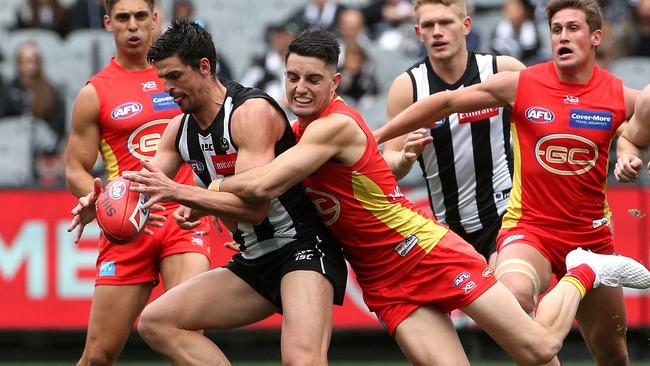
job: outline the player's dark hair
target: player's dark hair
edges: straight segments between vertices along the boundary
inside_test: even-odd
[[[586,23],[588,24],[590,32],[602,29],[603,21],[603,17],[602,12],[597,0],[550,0],[546,7],[545,11],[547,16],[550,28],[551,20],[555,14],[561,10],[569,8],[583,11],[585,14]]]
[[[182,18],[173,21],[167,29],[149,49],[147,56],[148,62],[153,63],[174,56],[178,56],[182,63],[196,69],[200,68],[200,59],[207,58],[209,62],[212,76],[216,76],[216,65],[218,60],[211,34],[195,22]]]
[[[314,57],[324,61],[325,65],[336,69],[341,49],[339,42],[334,34],[325,30],[316,30],[312,31],[306,31],[299,35],[288,47],[288,51],[285,57],[285,63],[291,53],[293,53],[301,56]]]
[[[113,8],[115,4],[119,2],[121,0],[105,0],[104,3],[105,10],[107,15],[110,16]],[[154,7],[155,0],[142,0],[146,2],[147,2],[151,10],[153,11]]]

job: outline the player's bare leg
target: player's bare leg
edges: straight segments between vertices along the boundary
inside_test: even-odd
[[[182,282],[208,270],[210,266],[209,260],[205,255],[198,253],[183,253],[167,256],[160,261],[160,266],[161,274],[166,291]]]
[[[283,302],[283,319],[281,345],[283,365],[327,365],[327,359],[332,327],[332,318],[334,291],[332,285],[328,279],[318,272],[305,270],[289,272],[282,278],[281,291]]]
[[[149,346],[166,357],[172,364],[195,365],[231,365],[226,357],[212,341],[197,331],[204,329],[230,329],[244,326],[264,319],[276,312],[277,308],[229,270],[223,267],[199,274],[171,289],[146,307],[142,314],[138,327],[139,332]]]
[[[532,314],[535,308],[537,297],[547,289],[551,280],[551,264],[538,250],[524,242],[516,242],[503,247],[499,253],[495,270],[495,274],[498,280],[506,286],[513,294],[526,313]]]
[[[487,291],[471,304],[462,310],[471,317],[502,346],[511,357],[519,364],[538,364],[550,361],[559,350],[566,335],[569,331],[582,297],[593,287],[614,287],[623,286],[633,288],[650,288],[650,272],[641,264],[629,258],[588,253],[579,249],[568,254],[566,262],[570,275],[566,276],[543,298],[538,307],[536,320],[533,320],[525,314],[512,295],[502,284],[498,283]]]
[[[425,306],[416,310],[397,326],[394,336],[398,344],[409,361],[415,365],[465,366],[470,364],[464,351],[450,317],[434,306]]]
[[[535,248],[523,242],[514,242],[502,248],[498,256],[495,273],[499,281],[504,284],[515,297],[524,311],[532,317],[534,315],[537,299],[541,293],[545,292],[550,284],[552,275],[551,266],[550,262]],[[555,357],[545,365],[549,366],[560,366],[559,358]]]
[[[626,328],[627,320],[622,288],[598,288],[588,293],[580,304],[576,318],[579,324],[582,335],[597,365],[602,366],[629,365],[626,338]]]
[[[132,329],[137,316],[145,305],[151,293],[152,284],[142,284],[140,285],[117,286],[97,285],[93,295],[85,346],[82,356],[78,363],[79,366],[112,365],[122,350]]]

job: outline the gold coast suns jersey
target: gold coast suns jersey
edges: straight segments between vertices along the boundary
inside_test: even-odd
[[[617,128],[627,119],[622,82],[609,73],[595,66],[591,80],[584,84],[560,82],[552,61],[521,70],[512,119],[512,134],[514,153],[514,175],[510,203],[501,227],[508,228],[523,223],[580,231],[594,229],[609,223],[610,213],[605,194],[609,149]]]
[[[436,223],[432,217],[416,208],[401,192],[394,176],[381,155],[373,136],[360,114],[347,105],[341,98],[336,96],[319,118],[332,114],[344,114],[354,119],[368,138],[367,147],[362,157],[354,165],[346,165],[330,160],[305,179],[303,183],[322,220],[341,243],[346,256],[357,276],[358,282],[366,289],[373,289],[395,282],[408,273],[425,255],[431,251],[443,236],[447,233],[448,229]],[[299,140],[304,131],[297,123],[293,123],[294,132]]]
[[[150,160],[155,154],[164,130],[172,118],[181,112],[171,96],[164,91],[163,81],[157,75],[156,69],[152,67],[143,70],[129,71],[118,65],[113,58],[107,66],[88,81],[96,90],[100,100],[99,121],[101,138],[100,151],[110,180],[119,177],[124,170],[142,170],[141,160]],[[176,176],[176,181],[186,184],[194,184],[193,174],[189,166],[184,165]]]

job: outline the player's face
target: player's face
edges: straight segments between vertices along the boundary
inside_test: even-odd
[[[209,88],[206,84],[203,67],[204,61],[209,64],[207,59],[203,59],[199,70],[195,69],[190,66],[183,63],[178,56],[175,55],[156,62],[155,64],[158,74],[164,81],[165,89],[179,106],[183,113],[196,113],[201,110],[208,96],[207,92]],[[207,72],[209,75],[209,65]]]
[[[456,8],[452,6],[446,6],[442,4],[426,4],[419,7],[417,11],[418,23],[415,27],[416,34],[425,47],[430,58],[441,61],[451,59],[465,48],[465,38],[471,28],[471,21],[469,17],[461,18]]]
[[[286,93],[288,99],[289,107],[296,116],[303,120],[311,121],[317,119],[322,111],[327,107],[340,80],[341,75],[331,68],[326,66],[324,61],[314,57],[307,57],[291,53],[287,60],[285,73],[286,75],[285,81]]]
[[[113,33],[116,43],[116,47],[130,53],[138,54],[146,52],[151,42],[152,33],[157,14],[153,12],[146,1],[142,0],[120,0],[113,7],[110,17],[106,15],[104,18],[106,28]]]
[[[585,13],[581,10],[568,8],[559,11],[552,17],[550,25],[551,29],[551,43],[554,62],[559,68],[572,69],[583,67],[586,63],[595,59],[595,48],[600,44],[601,36],[601,31],[597,30],[591,33],[587,24]]]

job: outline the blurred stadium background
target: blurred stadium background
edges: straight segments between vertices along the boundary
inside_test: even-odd
[[[33,364],[25,361],[60,361],[68,364],[78,358],[82,349],[92,290],[99,227],[89,225],[80,245],[75,246],[66,230],[70,209],[76,201],[65,189],[62,178],[61,151],[69,125],[74,97],[87,79],[107,63],[114,51],[112,36],[101,28],[93,28],[93,15],[100,0],[0,0],[0,200],[2,209],[0,213],[0,364]],[[193,0],[194,17],[213,33],[217,48],[231,77],[260,86],[281,99],[281,76],[269,75],[265,85],[255,68],[268,65],[274,44],[282,34],[291,36],[303,25],[297,17],[310,0]],[[368,76],[366,88],[350,97],[374,129],[385,119],[385,95],[392,79],[423,55],[413,34],[411,20],[379,21],[360,31],[359,44],[363,46]],[[603,4],[606,20],[606,43],[599,49],[599,62],[635,89],[650,83],[650,0],[605,0]],[[406,363],[398,348],[363,304],[356,284],[351,278],[345,306],[335,310],[331,357],[339,365],[400,365]],[[650,243],[646,214],[650,201],[647,184],[650,180],[646,174],[637,185],[620,185],[610,179],[609,195],[619,252],[650,262]],[[247,361],[279,360],[279,318],[275,317],[248,329],[209,334],[237,364],[248,365]],[[40,115],[23,100],[35,94],[20,88],[16,58],[19,47],[26,42],[35,42],[40,52],[45,77],[54,88],[58,105]],[[650,291],[627,291],[629,346],[634,365],[650,364]],[[491,51],[493,30],[502,18],[503,0],[472,0],[471,5],[473,24],[472,49],[482,52]],[[465,347],[473,362],[505,360],[505,356],[491,340],[460,313],[453,313],[454,319]],[[160,360],[134,333],[122,356],[123,364],[156,364]],[[575,330],[569,335],[561,355],[567,361],[587,361],[590,355]],[[428,208],[419,173],[415,168],[402,184],[410,198]],[[539,33],[541,61],[548,50],[548,29],[540,9],[544,8],[541,0],[532,18]],[[363,11],[369,23],[371,7],[401,2],[389,0],[340,0],[338,4]],[[176,6],[189,1],[159,0],[157,5],[164,15],[163,25],[169,22]],[[35,11],[37,3],[49,7],[37,28],[27,20]],[[213,253],[215,265],[224,263],[230,254],[217,244]],[[19,111],[10,113],[12,101],[22,101]],[[89,15],[86,23],[79,21],[79,9]],[[101,176],[102,167],[99,162],[95,171]],[[53,120],[60,113],[62,123]],[[218,243],[226,238],[214,235]]]

